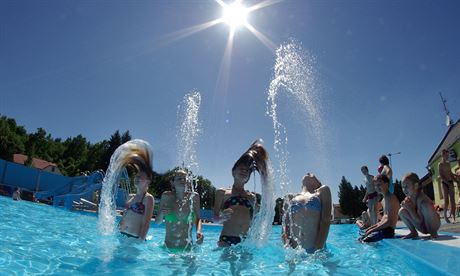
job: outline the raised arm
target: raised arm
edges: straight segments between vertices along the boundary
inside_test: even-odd
[[[327,186],[323,186],[319,188],[319,196],[321,200],[321,216],[319,224],[319,228],[318,235],[316,239],[315,246],[316,249],[322,249],[326,242],[328,236],[331,220],[331,213],[332,209],[331,194],[330,188]]]

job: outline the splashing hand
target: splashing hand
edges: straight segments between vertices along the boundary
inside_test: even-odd
[[[204,239],[204,235],[201,233],[196,233],[196,243],[198,244],[202,244]]]

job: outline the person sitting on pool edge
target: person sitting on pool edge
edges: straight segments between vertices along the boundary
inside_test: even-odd
[[[317,250],[324,248],[329,231],[332,214],[331,192],[328,186],[322,185],[318,179],[313,174],[307,173],[302,180],[302,190],[300,194],[294,195],[288,195],[285,206],[283,230],[282,239],[285,245],[294,248],[300,247],[304,249],[310,254]]]
[[[366,209],[368,210],[362,212],[360,219],[356,220],[355,224],[361,229],[363,230],[366,229],[371,226],[370,220],[369,209]]]
[[[218,247],[226,247],[240,243],[247,234],[253,218],[258,209],[256,202],[256,198],[255,194],[245,190],[244,185],[248,182],[253,171],[257,170],[263,179],[263,184],[267,176],[266,167],[266,163],[268,159],[268,155],[265,149],[261,143],[255,141],[251,146],[236,162],[232,169],[232,173],[234,181],[231,189],[220,189],[216,191],[213,221],[216,223],[223,223],[223,227],[221,233],[218,243]]]
[[[402,180],[402,188],[406,198],[401,203],[401,207],[399,211],[399,216],[409,229],[410,233],[402,238],[414,238],[418,236],[417,230],[424,234],[430,234],[432,239],[438,237],[437,231],[439,230],[441,224],[439,214],[437,213],[431,200],[423,191],[420,182],[419,177],[414,173],[412,172],[405,175]]]
[[[17,201],[21,200],[21,191],[20,187],[17,187],[15,191],[14,191],[12,195],[12,199]]]
[[[365,233],[360,239],[361,241],[366,242],[375,242],[385,238],[394,238],[394,232],[398,218],[398,213],[400,206],[399,202],[397,198],[394,194],[389,191],[389,186],[390,182],[387,176],[380,174],[374,178],[376,188],[379,193],[383,195],[384,201],[384,214],[380,222],[377,223],[368,228]]]
[[[196,230],[196,236],[197,244],[201,244],[203,242],[202,225],[200,218],[200,199],[198,193],[191,193],[191,183],[187,179],[188,173],[182,169],[177,169],[175,173],[173,181],[171,181],[172,191],[166,191],[162,194],[160,202],[160,208],[157,216],[155,220],[156,224],[161,224],[165,220],[166,227],[165,236],[165,246],[171,249],[187,249],[191,248],[192,242],[191,234],[192,232],[192,225],[195,224]]]
[[[152,195],[148,191],[149,184],[152,182],[153,176],[153,172],[151,164],[151,159],[149,153],[141,149],[134,148],[132,153],[129,154],[123,162],[126,166],[130,175],[134,177],[134,184],[136,188],[136,194],[127,201],[125,210],[119,225],[119,229],[122,235],[129,237],[145,240],[147,234],[149,229],[154,207],[154,200]]]

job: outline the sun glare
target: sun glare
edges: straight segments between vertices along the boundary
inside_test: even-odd
[[[246,24],[247,22],[247,17],[249,12],[247,8],[240,3],[240,1],[236,1],[232,3],[233,4],[223,6],[223,18],[222,16],[223,21],[229,25],[232,29],[235,29]]]

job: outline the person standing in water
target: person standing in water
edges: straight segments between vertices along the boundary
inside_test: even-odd
[[[134,176],[134,184],[136,188],[136,194],[127,201],[125,207],[126,207],[119,225],[119,229],[122,235],[133,238],[137,238],[141,240],[145,240],[150,226],[150,222],[153,214],[154,202],[153,196],[148,192],[148,188],[153,178],[153,172],[151,164],[151,158],[148,152],[137,148],[133,148],[131,153],[127,155],[123,161],[123,164],[127,164],[126,167],[131,177]]]
[[[444,216],[446,223],[451,223],[447,215],[447,210],[450,205],[450,215],[453,216],[454,224],[456,220],[455,207],[455,202],[454,181],[456,177],[452,172],[450,164],[448,160],[448,154],[449,154],[447,149],[442,149],[442,161],[438,164],[438,169],[440,177],[444,200]]]
[[[410,233],[403,238],[405,239],[418,237],[417,230],[424,234],[430,234],[432,239],[438,237],[437,231],[439,230],[441,224],[439,215],[436,211],[430,198],[423,192],[419,178],[416,174],[412,172],[405,175],[402,180],[402,188],[406,198],[401,203],[401,207],[399,211],[399,216],[409,229]]]
[[[188,174],[184,169],[178,169],[175,173],[173,181],[171,181],[172,191],[166,191],[161,195],[160,208],[156,220],[156,224],[161,224],[164,220],[166,225],[165,238],[165,246],[171,249],[189,249],[192,245],[192,240],[191,236],[192,232],[192,225],[194,224],[196,228],[196,236],[197,244],[201,244],[203,242],[202,225],[200,218],[200,201],[199,194],[195,192],[191,193],[191,183],[187,180]]]
[[[284,221],[283,228],[282,239],[285,245],[294,248],[300,247],[304,249],[309,253],[313,253],[317,250],[324,248],[327,239],[332,217],[332,211],[331,192],[329,187],[321,184],[320,182],[313,174],[307,173],[302,180],[302,192],[296,195],[288,195],[285,201],[285,210],[283,220]]]
[[[253,218],[258,209],[256,205],[256,198],[255,194],[245,190],[244,185],[249,181],[251,173],[257,170],[263,179],[267,178],[266,163],[268,159],[268,155],[265,149],[261,143],[255,142],[236,162],[232,168],[233,182],[232,188],[226,189],[220,189],[216,191],[213,222],[218,223],[224,223],[218,243],[218,246],[225,247],[240,243],[246,236]]]
[[[367,203],[369,215],[370,217],[370,225],[373,225],[377,223],[377,212],[376,205],[378,201],[378,194],[376,190],[375,189],[374,181],[373,180],[374,176],[369,174],[368,167],[366,166],[361,166],[361,171],[365,177],[364,180],[365,185],[366,189],[366,192],[363,199],[362,200],[363,203]]]

